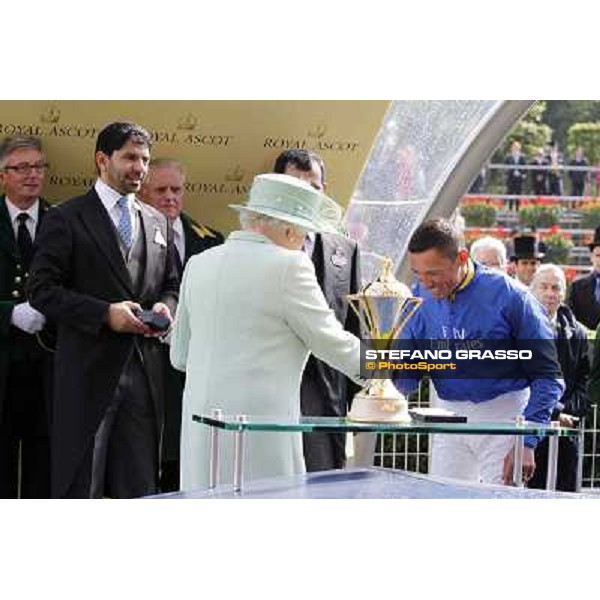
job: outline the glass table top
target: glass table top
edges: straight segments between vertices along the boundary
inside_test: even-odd
[[[410,423],[359,422],[350,420],[344,417],[305,417],[293,418],[278,416],[244,416],[244,421],[233,415],[223,415],[218,417],[210,415],[193,415],[193,421],[226,430],[239,431],[272,431],[305,432],[319,431],[330,432],[365,432],[421,434],[438,433],[449,433],[499,435],[524,435],[570,437],[579,434],[578,429],[559,428],[532,422],[515,423],[499,422],[433,423],[414,420]]]

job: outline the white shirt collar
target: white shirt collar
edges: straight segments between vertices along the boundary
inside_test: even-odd
[[[178,216],[172,223],[174,232],[183,238],[184,233],[183,228],[182,219]]]
[[[17,225],[16,220],[18,215],[24,212],[28,214],[33,222],[34,229],[37,224],[39,213],[39,199],[36,199],[32,205],[28,209],[24,210],[21,209],[11,202],[9,198],[5,196],[6,204],[7,208],[12,225]]]
[[[96,191],[106,210],[110,213],[118,201],[123,195],[105,183],[102,179],[98,178],[94,186]],[[129,207],[131,211],[132,206],[136,206],[134,193],[127,194]]]

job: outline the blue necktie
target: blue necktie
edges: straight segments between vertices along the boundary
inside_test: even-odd
[[[600,278],[597,274],[595,280],[595,296],[596,302],[600,303]]]
[[[120,216],[117,228],[117,230],[127,250],[131,248],[133,237],[133,232],[131,216],[128,206],[128,200],[127,196],[123,196],[118,200],[117,204],[120,210]]]

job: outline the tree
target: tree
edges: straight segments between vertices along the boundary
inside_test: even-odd
[[[554,130],[554,139],[562,150],[566,149],[568,140],[568,130],[573,124],[578,123],[600,122],[600,102],[591,100],[565,100],[561,101],[546,101],[546,109],[543,115],[543,122],[549,125]]]
[[[568,151],[570,155],[574,155],[577,147],[581,146],[589,163],[593,165],[597,164],[600,157],[600,122],[594,123],[577,123],[568,128]]]
[[[522,150],[526,156],[530,157],[534,156],[538,148],[546,146],[551,142],[553,133],[552,128],[543,122],[546,106],[546,101],[537,101],[517,124],[512,128],[496,151],[493,157],[493,162],[504,163],[504,157],[508,154],[511,145],[513,141],[519,141],[522,146]]]

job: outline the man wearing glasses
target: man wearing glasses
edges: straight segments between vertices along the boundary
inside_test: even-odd
[[[18,136],[4,139],[0,144],[0,179],[4,192],[0,199],[0,498],[49,498],[49,466],[48,411],[51,365],[51,354],[43,349],[40,335],[46,324],[45,316],[30,306],[25,295],[25,285],[33,253],[36,234],[49,205],[40,197],[47,165],[40,141],[35,137]]]

